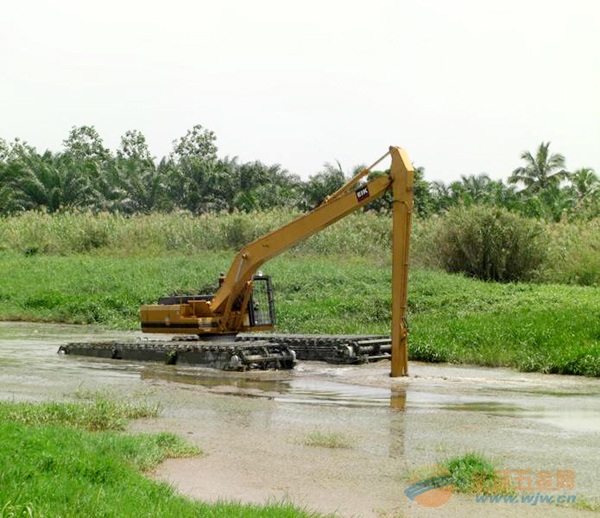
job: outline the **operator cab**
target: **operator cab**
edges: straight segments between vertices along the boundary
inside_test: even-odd
[[[250,323],[250,327],[268,326],[272,326],[276,323],[275,310],[271,277],[260,273],[253,277],[253,287],[252,294],[248,303],[248,312]]]

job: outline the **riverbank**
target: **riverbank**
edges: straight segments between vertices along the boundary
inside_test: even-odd
[[[436,271],[414,269],[410,272],[409,295],[409,359],[418,361],[510,367],[521,371],[600,376],[600,320],[596,317],[600,304],[600,289],[593,287],[522,283],[518,284],[489,283]],[[5,252],[0,255],[0,319],[87,324],[122,330],[138,328],[139,307],[164,295],[211,291],[221,271],[227,271],[233,252],[206,252],[192,256],[174,253],[169,255],[112,257],[88,254],[64,256],[37,255],[27,256]],[[306,333],[388,333],[391,303],[389,258],[310,255],[289,253],[268,263],[263,270],[273,276],[279,332]]]

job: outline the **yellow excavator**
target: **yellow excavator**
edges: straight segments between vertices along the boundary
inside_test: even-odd
[[[297,359],[321,360],[342,363],[356,363],[391,357],[391,376],[407,375],[407,328],[405,318],[407,299],[408,262],[410,229],[413,206],[413,167],[404,149],[392,146],[384,155],[329,196],[314,210],[243,247],[236,255],[227,274],[220,277],[218,289],[214,295],[199,295],[164,297],[157,304],[143,305],[141,309],[141,326],[144,333],[162,333],[187,336],[178,339],[137,343],[109,342],[90,344],[68,344],[60,349],[67,354],[81,354],[121,359],[145,359],[195,364],[235,370],[254,368],[292,368]],[[392,318],[391,337],[344,335],[336,336],[264,334],[275,326],[275,310],[271,278],[258,271],[264,263],[388,192],[392,194],[393,239],[392,246]],[[388,174],[368,178],[369,173],[388,156],[392,157]]]

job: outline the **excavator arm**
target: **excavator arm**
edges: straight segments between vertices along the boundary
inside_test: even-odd
[[[397,147],[390,147],[388,152],[368,168],[362,171],[329,197],[317,208],[274,231],[244,246],[236,255],[227,274],[213,297],[185,297],[178,301],[171,299],[165,304],[143,306],[141,312],[142,328],[143,332],[192,333],[203,335],[233,334],[247,330],[267,330],[268,326],[252,326],[248,318],[247,307],[251,299],[255,272],[266,262],[379,197],[391,189],[393,200],[392,206],[393,228],[392,295],[392,377],[406,374],[406,348],[407,330],[404,317],[406,311],[409,238],[413,200],[413,168],[405,151]],[[391,155],[390,174],[375,177],[365,182],[361,182],[377,164]]]

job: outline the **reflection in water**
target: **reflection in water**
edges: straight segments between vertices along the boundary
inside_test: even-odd
[[[390,398],[389,427],[389,436],[390,440],[389,451],[389,456],[393,458],[403,458],[405,455],[405,436],[406,418],[405,414],[407,397],[407,385],[403,386],[392,388]]]
[[[255,430],[262,430],[266,433],[271,432],[274,428],[272,422],[275,411],[275,407],[269,406],[257,408],[244,404],[232,407],[219,408],[218,413],[219,417],[227,427],[236,428],[241,428]]]
[[[385,388],[363,386],[322,379],[307,379],[298,377],[288,371],[262,372],[227,372],[201,368],[152,365],[144,368],[141,372],[142,379],[158,379],[166,381],[201,386],[213,392],[248,397],[261,397],[290,403],[355,407],[390,407],[390,402],[393,408],[400,410],[405,407],[406,391],[394,389],[391,400],[389,389]]]
[[[167,366],[156,364],[150,365],[146,364],[141,373],[141,379],[158,379],[166,381],[200,386],[210,389],[228,387],[235,390],[244,391],[283,392],[289,389],[289,380],[291,376],[288,371],[230,372],[211,369],[180,366]]]
[[[407,392],[406,387],[396,387],[392,389],[390,400],[390,408],[395,410],[404,411],[406,407]]]
[[[389,389],[386,388],[363,386],[315,378],[311,379],[303,378],[297,378],[291,381],[288,393],[282,395],[282,399],[291,402],[303,404],[354,407],[389,407]]]

